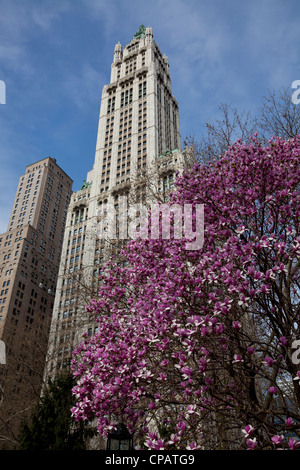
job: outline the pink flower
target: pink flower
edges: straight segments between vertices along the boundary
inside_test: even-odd
[[[234,360],[231,362],[236,363],[244,362],[244,361],[241,356],[242,355],[234,355]]]
[[[199,447],[194,440],[193,443],[192,441],[189,445],[188,443],[187,449],[190,450],[195,450],[199,448]]]
[[[270,357],[268,356],[266,356],[265,359],[264,363],[266,363],[269,367],[273,365],[276,361]]]
[[[246,441],[248,448],[248,450],[253,450],[257,445],[256,438],[252,439],[247,439]]]
[[[261,287],[261,292],[264,293],[268,293],[270,289],[268,285],[263,284]]]
[[[247,352],[249,353],[247,354],[251,354],[250,355],[255,353],[256,352],[254,347],[249,347]]]
[[[288,444],[291,450],[296,450],[296,448],[300,445],[300,441],[297,441],[292,438],[290,438],[288,442]]]
[[[186,427],[186,423],[182,421],[178,423],[177,424],[177,428],[181,430],[182,431],[184,431]]]
[[[245,435],[244,437],[246,438],[250,436],[254,431],[254,429],[252,425],[247,425],[242,431]]]
[[[280,336],[280,342],[282,345],[286,345],[287,343],[287,339],[286,338],[282,336],[281,338]]]
[[[300,371],[298,371],[296,377],[293,378],[293,380],[296,380],[300,381]]]
[[[290,418],[287,418],[285,422],[286,426],[290,426],[293,425],[293,421],[292,418],[288,417]]]
[[[157,450],[164,450],[165,444],[163,440],[159,439],[158,439],[154,446],[154,449]]]
[[[274,444],[278,445],[282,443],[284,437],[282,436],[276,435],[271,438],[273,439],[271,439]]]
[[[208,377],[206,377],[205,380],[206,384],[211,385],[213,384],[213,380]]]
[[[232,324],[233,328],[236,329],[240,329],[242,325],[241,324],[240,322],[236,321],[235,320]]]
[[[167,376],[165,373],[160,373],[159,378],[158,376],[158,380],[159,380],[163,381],[166,380]]]
[[[269,388],[268,391],[270,394],[276,394],[277,392],[277,388],[273,386]]]
[[[170,442],[169,440],[168,444],[173,444],[178,442],[179,440],[179,436],[178,438],[177,434],[172,434],[170,437]]]

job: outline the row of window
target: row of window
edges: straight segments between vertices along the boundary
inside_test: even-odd
[[[123,67],[125,68],[125,74],[127,75],[135,71],[137,67],[137,62],[138,58],[136,54],[134,56],[126,60],[126,58],[123,63]],[[141,51],[141,59],[140,66],[143,67],[145,66],[145,51]],[[133,52],[134,50],[138,50],[139,47],[138,43],[137,45],[133,45],[129,47],[128,48],[128,52]],[[121,64],[119,64],[117,70],[117,79],[119,79],[121,74]]]
[[[131,87],[121,92],[120,103],[120,108],[123,108],[128,105],[132,103],[133,99],[133,87]],[[138,90],[138,99],[141,99],[146,96],[147,92],[147,82],[145,81],[141,83],[139,83]],[[107,110],[107,114],[109,114],[115,111],[116,102],[116,98],[117,97],[113,96],[109,98],[108,97]]]

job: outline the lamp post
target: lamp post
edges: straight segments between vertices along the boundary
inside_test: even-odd
[[[107,446],[107,450],[132,450],[133,448],[133,437],[130,433],[126,427],[124,423],[119,423],[116,427],[112,432],[108,434]]]

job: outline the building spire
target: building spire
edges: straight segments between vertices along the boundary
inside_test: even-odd
[[[114,53],[114,62],[116,62],[122,59],[122,47],[119,41],[115,46]]]
[[[153,40],[153,31],[152,26],[151,28],[150,26],[146,28],[145,36],[146,40],[146,44],[150,44]]]

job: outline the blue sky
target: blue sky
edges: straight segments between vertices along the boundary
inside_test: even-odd
[[[255,112],[263,97],[270,90],[291,87],[292,81],[300,79],[299,54],[300,35],[299,0],[52,0],[0,0],[0,79],[6,83],[6,104],[0,104],[0,156],[1,162],[0,233],[5,232],[19,177],[27,165],[51,155],[74,181],[73,189],[78,190],[93,164],[101,94],[103,86],[109,82],[114,46],[119,40],[123,46],[129,43],[141,24],[152,26],[155,40],[169,59],[173,93],[179,104],[182,142],[188,134],[200,138],[206,121],[218,118],[218,107],[222,101],[240,109]]]

